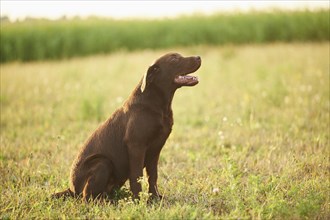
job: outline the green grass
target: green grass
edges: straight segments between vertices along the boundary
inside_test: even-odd
[[[147,196],[144,190],[143,199],[136,203],[130,201],[126,183],[116,204],[85,203],[71,199],[66,201],[49,199],[50,194],[68,187],[69,168],[80,146],[94,129],[122,104],[153,60],[169,50],[129,52],[118,52],[111,55],[97,56],[53,62],[11,63],[1,65],[1,94],[0,215],[1,219],[41,218],[138,219],[330,219],[329,178],[329,107],[329,43],[296,44],[278,44],[210,47],[171,48],[185,55],[200,54],[204,62],[198,73],[200,84],[193,88],[183,88],[177,91],[173,103],[175,123],[173,130],[161,154],[159,165],[159,189],[166,199],[146,205]]]
[[[51,21],[41,20],[29,20],[15,23],[1,22],[0,62],[6,62],[16,60],[26,61],[50,59],[57,59],[95,54],[102,54],[122,50],[130,51],[134,50],[168,48],[180,46],[236,44],[277,42],[286,42],[329,41],[329,10],[309,11],[282,11],[277,10],[270,12],[229,13],[206,16],[198,15],[159,20],[119,20],[95,18]]]

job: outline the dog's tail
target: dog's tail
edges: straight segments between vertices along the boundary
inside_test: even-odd
[[[51,197],[53,199],[66,198],[71,197],[75,197],[75,193],[73,192],[72,192],[69,188],[65,190],[57,193],[52,194]]]

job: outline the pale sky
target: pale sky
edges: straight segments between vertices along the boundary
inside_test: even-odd
[[[317,1],[312,0],[308,1],[291,1],[287,0],[267,1],[186,1],[103,1],[82,1],[78,0],[72,1],[53,1],[45,0],[33,1],[25,0],[21,1],[9,0],[0,0],[1,6],[1,16],[8,16],[11,20],[22,19],[28,17],[56,19],[63,16],[70,17],[78,16],[82,17],[93,16],[97,16],[117,18],[138,17],[152,18],[163,17],[171,17],[179,15],[188,15],[194,13],[199,13],[208,14],[219,11],[247,11],[252,9],[257,10],[261,10],[273,8],[292,9],[302,9],[306,8],[311,9],[324,8],[329,9],[329,0]]]

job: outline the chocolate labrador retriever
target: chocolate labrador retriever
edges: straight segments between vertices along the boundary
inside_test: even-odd
[[[157,186],[157,167],[160,152],[168,137],[172,129],[173,119],[171,105],[174,94],[177,89],[183,86],[195,86],[198,82],[198,77],[186,75],[198,70],[201,65],[201,59],[199,56],[183,57],[177,53],[169,53],[159,58],[148,70],[138,85],[121,108],[114,112],[112,116],[101,125],[89,138],[82,147],[77,157],[72,166],[70,182],[70,188],[62,192],[57,193],[52,196],[55,198],[66,196],[81,196],[86,200],[107,196],[111,196],[114,190],[120,188],[129,178],[130,186],[134,198],[138,198],[139,194],[142,189],[138,179],[143,176],[143,169],[146,168],[149,186],[149,191],[152,195],[152,197],[161,198]]]

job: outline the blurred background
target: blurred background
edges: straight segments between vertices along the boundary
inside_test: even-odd
[[[0,48],[1,62],[6,62],[15,60],[28,61],[33,60],[56,59],[112,52],[118,50],[156,49],[181,46],[255,43],[305,41],[328,41],[329,1],[9,1],[3,0],[1,4],[1,44]]]

